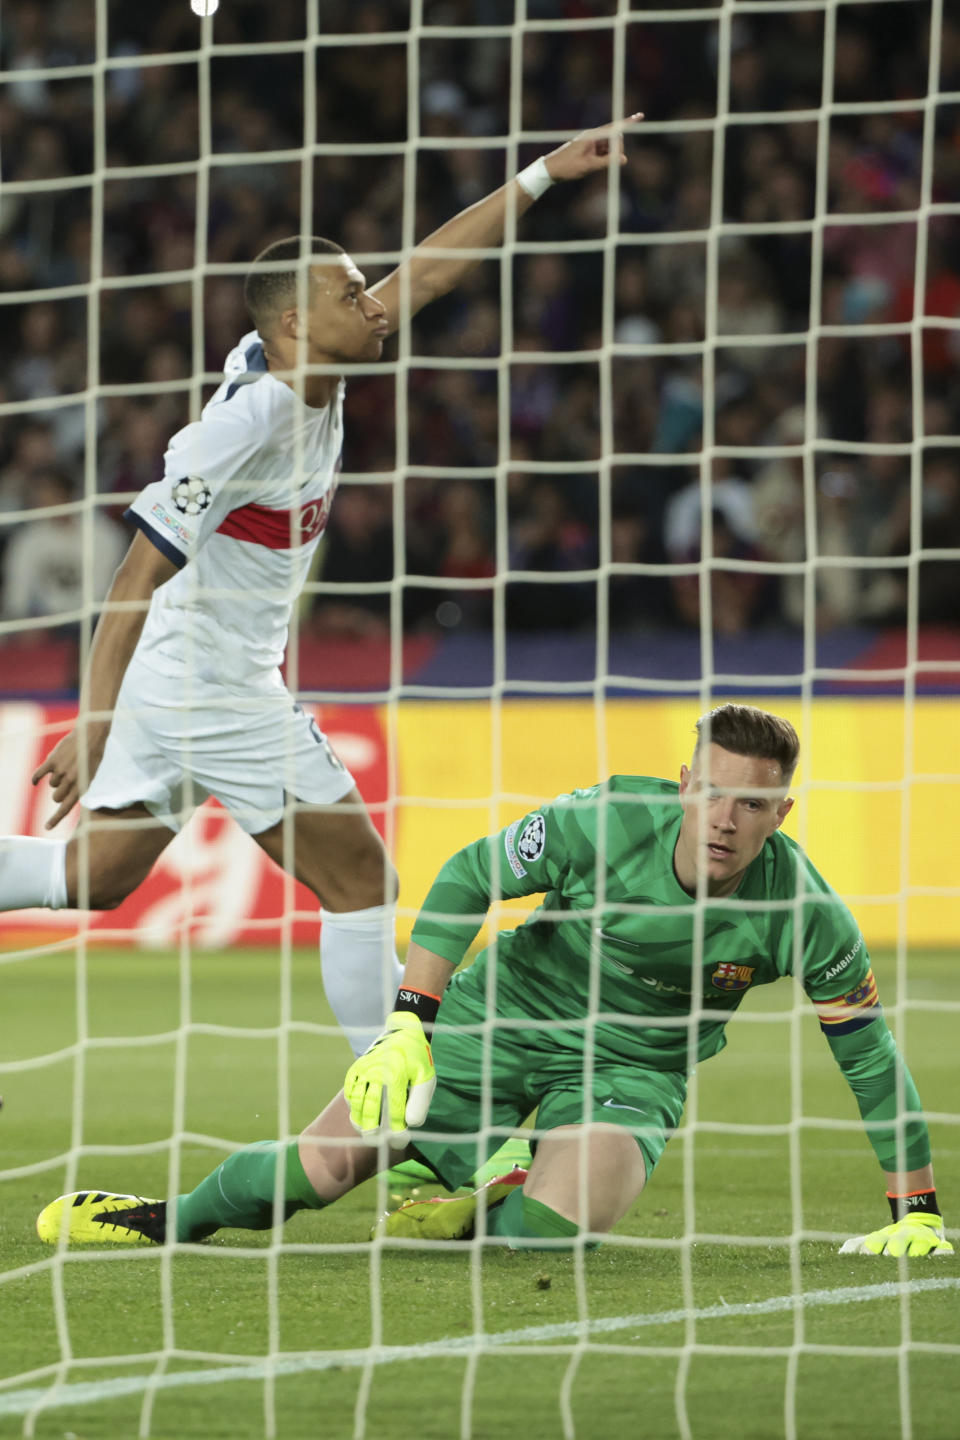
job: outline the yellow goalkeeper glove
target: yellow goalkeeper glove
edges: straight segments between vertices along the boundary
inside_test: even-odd
[[[863,1254],[917,1257],[933,1255],[945,1256],[954,1254],[954,1246],[944,1237],[943,1222],[939,1215],[927,1213],[911,1213],[897,1221],[866,1235],[849,1239],[840,1247],[839,1254]]]
[[[387,1018],[385,1028],[365,1053],[357,1058],[348,1070],[344,1084],[344,1094],[350,1109],[350,1120],[366,1141],[377,1144],[385,1133],[390,1145],[399,1148],[408,1142],[408,1127],[418,1127],[424,1124],[436,1084],[436,1076],[430,1047],[418,1016],[409,1011],[394,1011]]]

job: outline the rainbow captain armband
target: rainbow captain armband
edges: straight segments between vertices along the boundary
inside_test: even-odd
[[[868,970],[867,975],[855,988],[836,998],[828,1001],[815,1001],[814,1005],[822,1030],[829,1036],[838,1036],[850,1033],[867,1025],[880,1016],[881,1010],[876,983],[872,970]]]

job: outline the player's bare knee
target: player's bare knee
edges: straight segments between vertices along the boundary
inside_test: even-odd
[[[81,884],[79,875],[75,875],[72,880],[68,875],[68,897],[71,903],[91,910],[110,911],[117,909],[146,877],[147,871],[116,870],[112,872],[91,868],[87,875],[85,886]]]
[[[136,887],[139,881],[128,882],[124,876],[103,876],[89,875],[84,895],[82,886],[78,884],[72,893],[68,883],[68,896],[73,904],[97,911],[111,911],[118,908]]]
[[[67,848],[65,875],[68,907],[107,911],[117,909],[133,890],[143,877],[133,878],[118,869],[112,872],[105,867],[101,869],[94,857],[81,856],[79,846],[72,841]]]
[[[583,1229],[598,1232],[607,1232],[619,1221],[642,1191],[647,1176],[643,1154],[631,1131],[612,1124],[597,1123],[558,1127],[541,1141],[524,1190],[529,1197],[548,1206]]]
[[[310,1126],[299,1135],[298,1152],[304,1172],[320,1199],[330,1202],[339,1198],[374,1173],[376,1166],[376,1152],[369,1149],[346,1145],[342,1141],[317,1134]]]
[[[397,872],[379,835],[374,831],[369,842],[358,856],[354,879],[357,888],[365,893],[365,906],[395,903],[399,888]],[[360,903],[354,908],[365,908]]]
[[[395,903],[399,889],[397,872],[383,850],[360,857],[356,866],[348,873],[335,877],[325,884],[324,906],[332,912],[361,910]]]
[[[378,857],[376,862],[370,865],[361,879],[369,897],[365,903],[368,907],[384,904],[394,904],[398,898],[399,888],[398,873],[385,854]],[[365,908],[358,904],[356,908]]]

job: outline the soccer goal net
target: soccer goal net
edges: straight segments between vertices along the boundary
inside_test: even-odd
[[[530,207],[512,190],[500,237],[448,232],[436,255],[476,262],[400,327],[377,360],[331,340],[325,369],[293,335],[297,404],[318,376],[346,376],[338,492],[301,506],[254,496],[258,545],[294,556],[284,595],[228,571],[184,602],[170,641],[196,663],[156,700],[191,714],[193,683],[219,675],[223,762],[247,784],[268,753],[230,753],[252,697],[222,659],[261,635],[236,633],[232,605],[266,631],[292,605],[284,681],[355,780],[399,874],[398,954],[444,861],[486,836],[490,915],[470,953],[489,944],[474,1036],[477,1089],[474,1135],[515,1155],[564,1123],[615,1120],[691,1069],[683,1119],[640,1126],[650,1182],[634,1201],[621,1148],[606,1166],[584,1130],[539,1202],[567,1223],[534,1248],[505,1246],[489,1210],[450,1241],[369,1237],[381,1213],[444,1193],[426,1177],[385,1172],[323,1210],[305,1210],[262,1231],[224,1230],[203,1245],[40,1244],[35,1216],[64,1193],[182,1196],[243,1146],[295,1137],[341,1085],[352,1055],[322,990],[320,909],[294,845],[299,796],[287,793],[279,867],[216,801],[204,802],[136,887],[120,831],[103,874],[78,830],[76,894],[123,901],[104,911],[8,907],[0,926],[0,1432],[23,1435],[482,1437],[519,1425],[534,1440],[648,1432],[689,1440],[834,1434],[905,1440],[956,1434],[958,1262],[838,1255],[841,1241],[886,1225],[885,1184],[864,1123],[798,982],[758,986],[774,915],[804,916],[805,893],[711,900],[704,877],[683,889],[680,858],[641,893],[618,886],[612,776],[634,776],[626,824],[672,807],[700,716],[730,697],[787,718],[801,739],[786,832],[857,917],[885,1013],[922,1098],[949,1237],[960,1199],[956,1048],[960,893],[953,836],[960,713],[960,12],[954,0],[701,0],[167,0],[150,8],[90,0],[5,0],[0,38],[0,298],[7,336],[0,368],[0,833],[41,838],[59,803],[32,775],[75,722],[103,602],[134,533],[123,514],[147,487],[173,478],[184,521],[211,502],[205,475],[173,477],[163,453],[219,390],[225,358],[250,331],[243,281],[262,249],[289,236],[328,237],[375,287],[428,235],[580,132],[644,112],[621,132],[624,158],[552,186]],[[579,842],[552,859],[550,908],[520,969],[537,988],[518,1000],[511,931],[541,899],[509,888],[543,859],[555,798],[571,793]],[[627,1090],[609,1088],[623,1032],[681,1038],[672,1068],[629,1058]],[[530,1047],[526,1116],[505,1099],[500,1040]],[[693,1067],[719,994],[734,1009],[726,1052]],[[287,442],[297,490],[314,479],[301,431]],[[183,728],[188,813],[192,756],[221,730]],[[662,959],[678,912],[691,924],[682,959]],[[292,268],[301,310],[313,305],[304,246]],[[590,1202],[597,1226],[570,1239],[569,1210]],[[913,1174],[901,1125],[895,1169]],[[249,349],[230,375],[256,381]],[[405,276],[398,308],[424,299]],[[713,965],[717,925],[735,930]]]

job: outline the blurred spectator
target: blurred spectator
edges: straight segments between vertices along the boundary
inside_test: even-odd
[[[929,225],[923,310],[923,316],[944,317],[955,320],[960,319],[960,275],[956,267],[956,235],[934,220]],[[960,331],[953,328],[923,325],[923,358],[925,374],[935,380],[951,380],[955,383],[960,350]],[[915,288],[913,273],[903,279],[891,307],[891,318],[902,323],[913,320],[915,307]],[[908,334],[903,341],[904,349],[909,350],[911,340]]]
[[[460,579],[479,581],[490,579],[495,575],[493,507],[490,487],[466,481],[442,484],[436,494],[435,529],[437,548],[431,564],[432,573],[453,581]],[[439,623],[448,629],[463,625],[469,628],[487,628],[492,611],[492,587],[470,586],[431,592],[431,607]]]
[[[922,479],[920,543],[924,551],[960,551],[960,460],[956,452],[928,452]],[[935,553],[922,559],[918,567],[918,618],[925,623],[960,625],[960,564],[954,552],[938,559]],[[892,524],[891,549],[894,554],[907,555],[913,550],[911,520],[912,506],[909,488],[903,488]],[[902,585],[902,596],[905,605],[907,587]]]
[[[905,595],[903,576],[894,566],[887,570],[855,564],[859,557],[890,553],[893,536],[887,533],[890,505],[902,489],[897,468],[891,492],[884,496],[881,473],[871,476],[868,467],[845,456],[825,457],[816,468],[813,495],[814,528],[817,561],[812,568],[813,614],[818,629],[890,619],[902,611]],[[803,455],[799,448],[806,435],[805,413],[799,407],[784,413],[770,437],[777,444],[798,446],[796,455],[773,460],[761,468],[753,485],[759,543],[769,558],[798,566],[779,582],[780,606],[784,619],[797,627],[804,625],[808,577],[802,566],[808,559]],[[848,557],[850,565],[830,563]],[[823,416],[818,419],[818,433],[822,433]]]
[[[104,598],[129,542],[123,529],[94,507],[86,517],[78,508],[26,522],[12,535],[4,555],[3,618],[49,617],[52,621],[65,620],[89,602],[96,603]],[[36,470],[31,479],[31,503],[39,510],[70,505],[75,498],[73,483],[67,475],[56,469]]]
[[[608,621],[611,629],[627,631],[661,626],[669,620],[672,605],[668,583],[662,575],[651,574],[645,567],[665,564],[666,558],[654,507],[624,496],[615,495],[611,529],[610,560],[615,569],[608,581]]]
[[[621,263],[618,268],[616,297],[619,316],[613,336],[617,342],[631,344],[654,344],[660,339],[660,327],[651,317],[646,264],[644,258],[634,257]]]
[[[960,463],[955,455],[933,453],[928,458],[923,478],[922,505],[922,544],[924,549],[960,551]],[[919,567],[919,613],[921,621],[954,625],[960,622],[960,585],[958,581],[960,563],[955,554],[942,559],[924,558]]]
[[[664,540],[667,553],[673,560],[686,561],[695,552],[700,555],[704,487],[698,477],[674,495],[666,510]],[[754,491],[748,483],[738,478],[715,478],[707,493],[713,515],[720,514],[731,534],[744,544],[753,545],[757,536]]]
[[[800,565],[806,558],[804,469],[803,454],[799,450],[795,456],[772,459],[761,467],[754,483],[754,505],[758,540],[768,558],[782,564]],[[805,583],[803,571],[783,574],[775,583],[780,614],[790,625],[803,626],[805,614]],[[804,418],[802,410],[791,410],[782,418],[784,422],[772,438],[778,444],[798,444],[804,437]]]
[[[492,560],[492,531],[491,518],[478,487],[470,482],[456,482],[443,486],[440,493],[440,507],[441,525],[444,541],[437,572],[444,577],[480,579],[492,576],[495,570]]]
[[[53,304],[36,304],[28,307],[23,316],[20,328],[20,354],[14,378],[15,390],[25,398],[36,398],[49,396],[55,393],[55,357],[62,338],[59,312]]]
[[[725,569],[723,560],[742,562],[764,558],[758,546],[753,487],[740,478],[723,476],[723,464],[708,491],[712,527],[712,542],[708,553],[713,627],[717,633],[738,634],[763,616],[763,603],[768,587],[766,576],[746,568]],[[700,561],[703,554],[703,525],[704,489],[699,478],[677,493],[668,505],[665,517],[665,548],[671,561],[686,565]],[[702,622],[699,573],[678,574],[673,580],[674,601],[681,624],[697,627]]]
[[[0,471],[0,511],[15,511],[28,508],[35,503],[32,498],[34,480],[39,472],[53,469],[57,462],[57,449],[54,434],[50,426],[42,422],[28,420],[20,429],[13,444],[12,452]]]
[[[540,349],[536,337],[528,332],[519,332],[515,341],[515,352],[519,358],[511,367],[511,387],[510,391],[512,432],[536,443],[550,417],[555,414],[559,406],[561,382],[557,367],[523,363],[523,353]]]
[[[156,408],[141,402],[117,401],[114,416],[101,444],[98,471],[98,485],[101,492],[118,492],[122,495],[135,494],[151,483],[162,478],[164,471],[164,454],[171,431]]]
[[[339,489],[322,549],[320,578],[324,587],[334,585],[344,587],[338,596],[325,588],[318,594],[314,614],[315,628],[326,633],[360,636],[385,635],[390,629],[390,594],[385,588],[379,591],[364,590],[364,586],[393,579],[393,548],[390,492],[386,487],[343,485]]]
[[[549,194],[524,218],[510,274],[497,260],[480,263],[465,289],[416,317],[408,374],[350,378],[348,472],[324,545],[323,591],[316,596],[316,623],[355,632],[386,630],[390,597],[350,593],[349,584],[393,581],[398,550],[390,483],[400,459],[428,476],[403,475],[405,572],[450,581],[450,590],[404,586],[404,623],[419,627],[489,625],[490,590],[456,585],[493,577],[499,545],[515,567],[556,575],[595,568],[602,553],[624,568],[609,579],[611,626],[698,621],[697,577],[670,586],[642,567],[700,556],[700,496],[686,469],[709,423],[721,456],[713,489],[713,559],[764,556],[803,565],[809,530],[825,563],[816,567],[815,612],[822,626],[902,616],[905,571],[841,563],[909,549],[910,445],[960,432],[960,221],[960,106],[936,106],[925,274],[920,355],[910,333],[876,334],[870,326],[914,320],[918,225],[896,217],[920,204],[929,39],[912,0],[838,7],[832,95],[852,108],[830,115],[825,174],[818,174],[825,31],[823,10],[739,13],[730,24],[729,104],[739,123],[718,127],[717,24],[657,19],[626,27],[625,104],[677,127],[632,135],[612,202],[603,176],[574,193]],[[521,94],[511,97],[511,42],[471,33],[477,23],[509,24],[513,7],[495,0],[448,0],[418,35],[420,145],[407,154],[407,47],[390,38],[410,25],[407,0],[324,0],[324,30],[365,41],[318,50],[316,138],[363,149],[318,155],[304,172],[301,57],[260,48],[305,37],[298,0],[219,8],[215,38],[245,51],[212,56],[212,158],[203,233],[197,233],[201,145],[198,65],[164,58],[195,49],[198,26],[188,7],[109,6],[108,53],[138,62],[109,72],[104,101],[108,171],[101,253],[92,258],[93,89],[89,77],[56,77],[57,67],[87,64],[95,53],[95,6],[68,0],[9,0],[0,49],[11,82],[0,89],[4,178],[29,184],[0,202],[0,290],[9,307],[0,399],[51,408],[0,419],[0,511],[32,505],[37,470],[77,473],[90,458],[101,494],[127,495],[161,474],[165,443],[210,393],[194,372],[215,373],[247,324],[240,275],[203,273],[204,263],[244,265],[270,241],[299,232],[305,180],[314,199],[313,229],[348,246],[372,282],[393,263],[401,247],[501,184],[514,152],[498,142],[519,114],[525,131],[574,130],[607,117],[613,80],[613,27],[576,25],[595,6],[567,6],[574,24],[521,35]],[[803,619],[803,576],[765,578],[713,568],[715,623],[733,628]],[[599,586],[590,580],[508,585],[511,624],[579,627],[593,624]],[[953,533],[953,472],[927,455],[924,542]],[[776,460],[763,447],[803,443],[798,418],[816,408],[820,447],[805,491],[800,454]],[[960,22],[946,7],[940,39],[942,93],[960,90]],[[920,564],[923,615],[949,615],[948,561]],[[509,535],[498,537],[493,475],[506,461]],[[631,476],[601,508],[591,467]],[[91,296],[41,293],[86,284],[93,272],[113,281]],[[97,398],[92,430],[84,393],[92,382],[131,390]],[[812,233],[817,197],[826,196],[821,248]],[[530,17],[556,19],[556,5],[529,0]],[[916,111],[874,109],[886,100],[917,101]],[[612,361],[599,350],[611,333],[619,351]],[[489,366],[503,355],[509,390]],[[831,438],[851,447],[833,456],[821,452]],[[810,322],[825,327],[807,356]],[[715,220],[739,228],[711,237]],[[570,350],[597,357],[566,364]],[[541,148],[520,146],[521,165]],[[17,78],[41,67],[51,78]]]
[[[761,266],[746,253],[739,258],[729,258],[719,266],[717,312],[717,333],[724,338],[724,360],[750,371],[760,371],[769,364],[769,350],[764,346],[738,346],[729,344],[727,337],[739,335],[767,336],[775,334],[783,328],[783,309],[776,299]]]
[[[546,350],[573,349],[576,332],[576,293],[572,283],[573,273],[569,262],[557,255],[546,253],[530,257],[523,269],[516,305],[518,318],[522,328],[538,338],[540,348]]]
[[[597,565],[596,528],[577,516],[568,496],[557,484],[545,479],[537,479],[523,498],[521,513],[512,521],[510,531],[510,571],[562,572],[591,569]],[[596,588],[594,582],[565,584],[553,582],[540,583],[514,582],[508,587],[507,624],[518,629],[562,629],[591,621]]]

